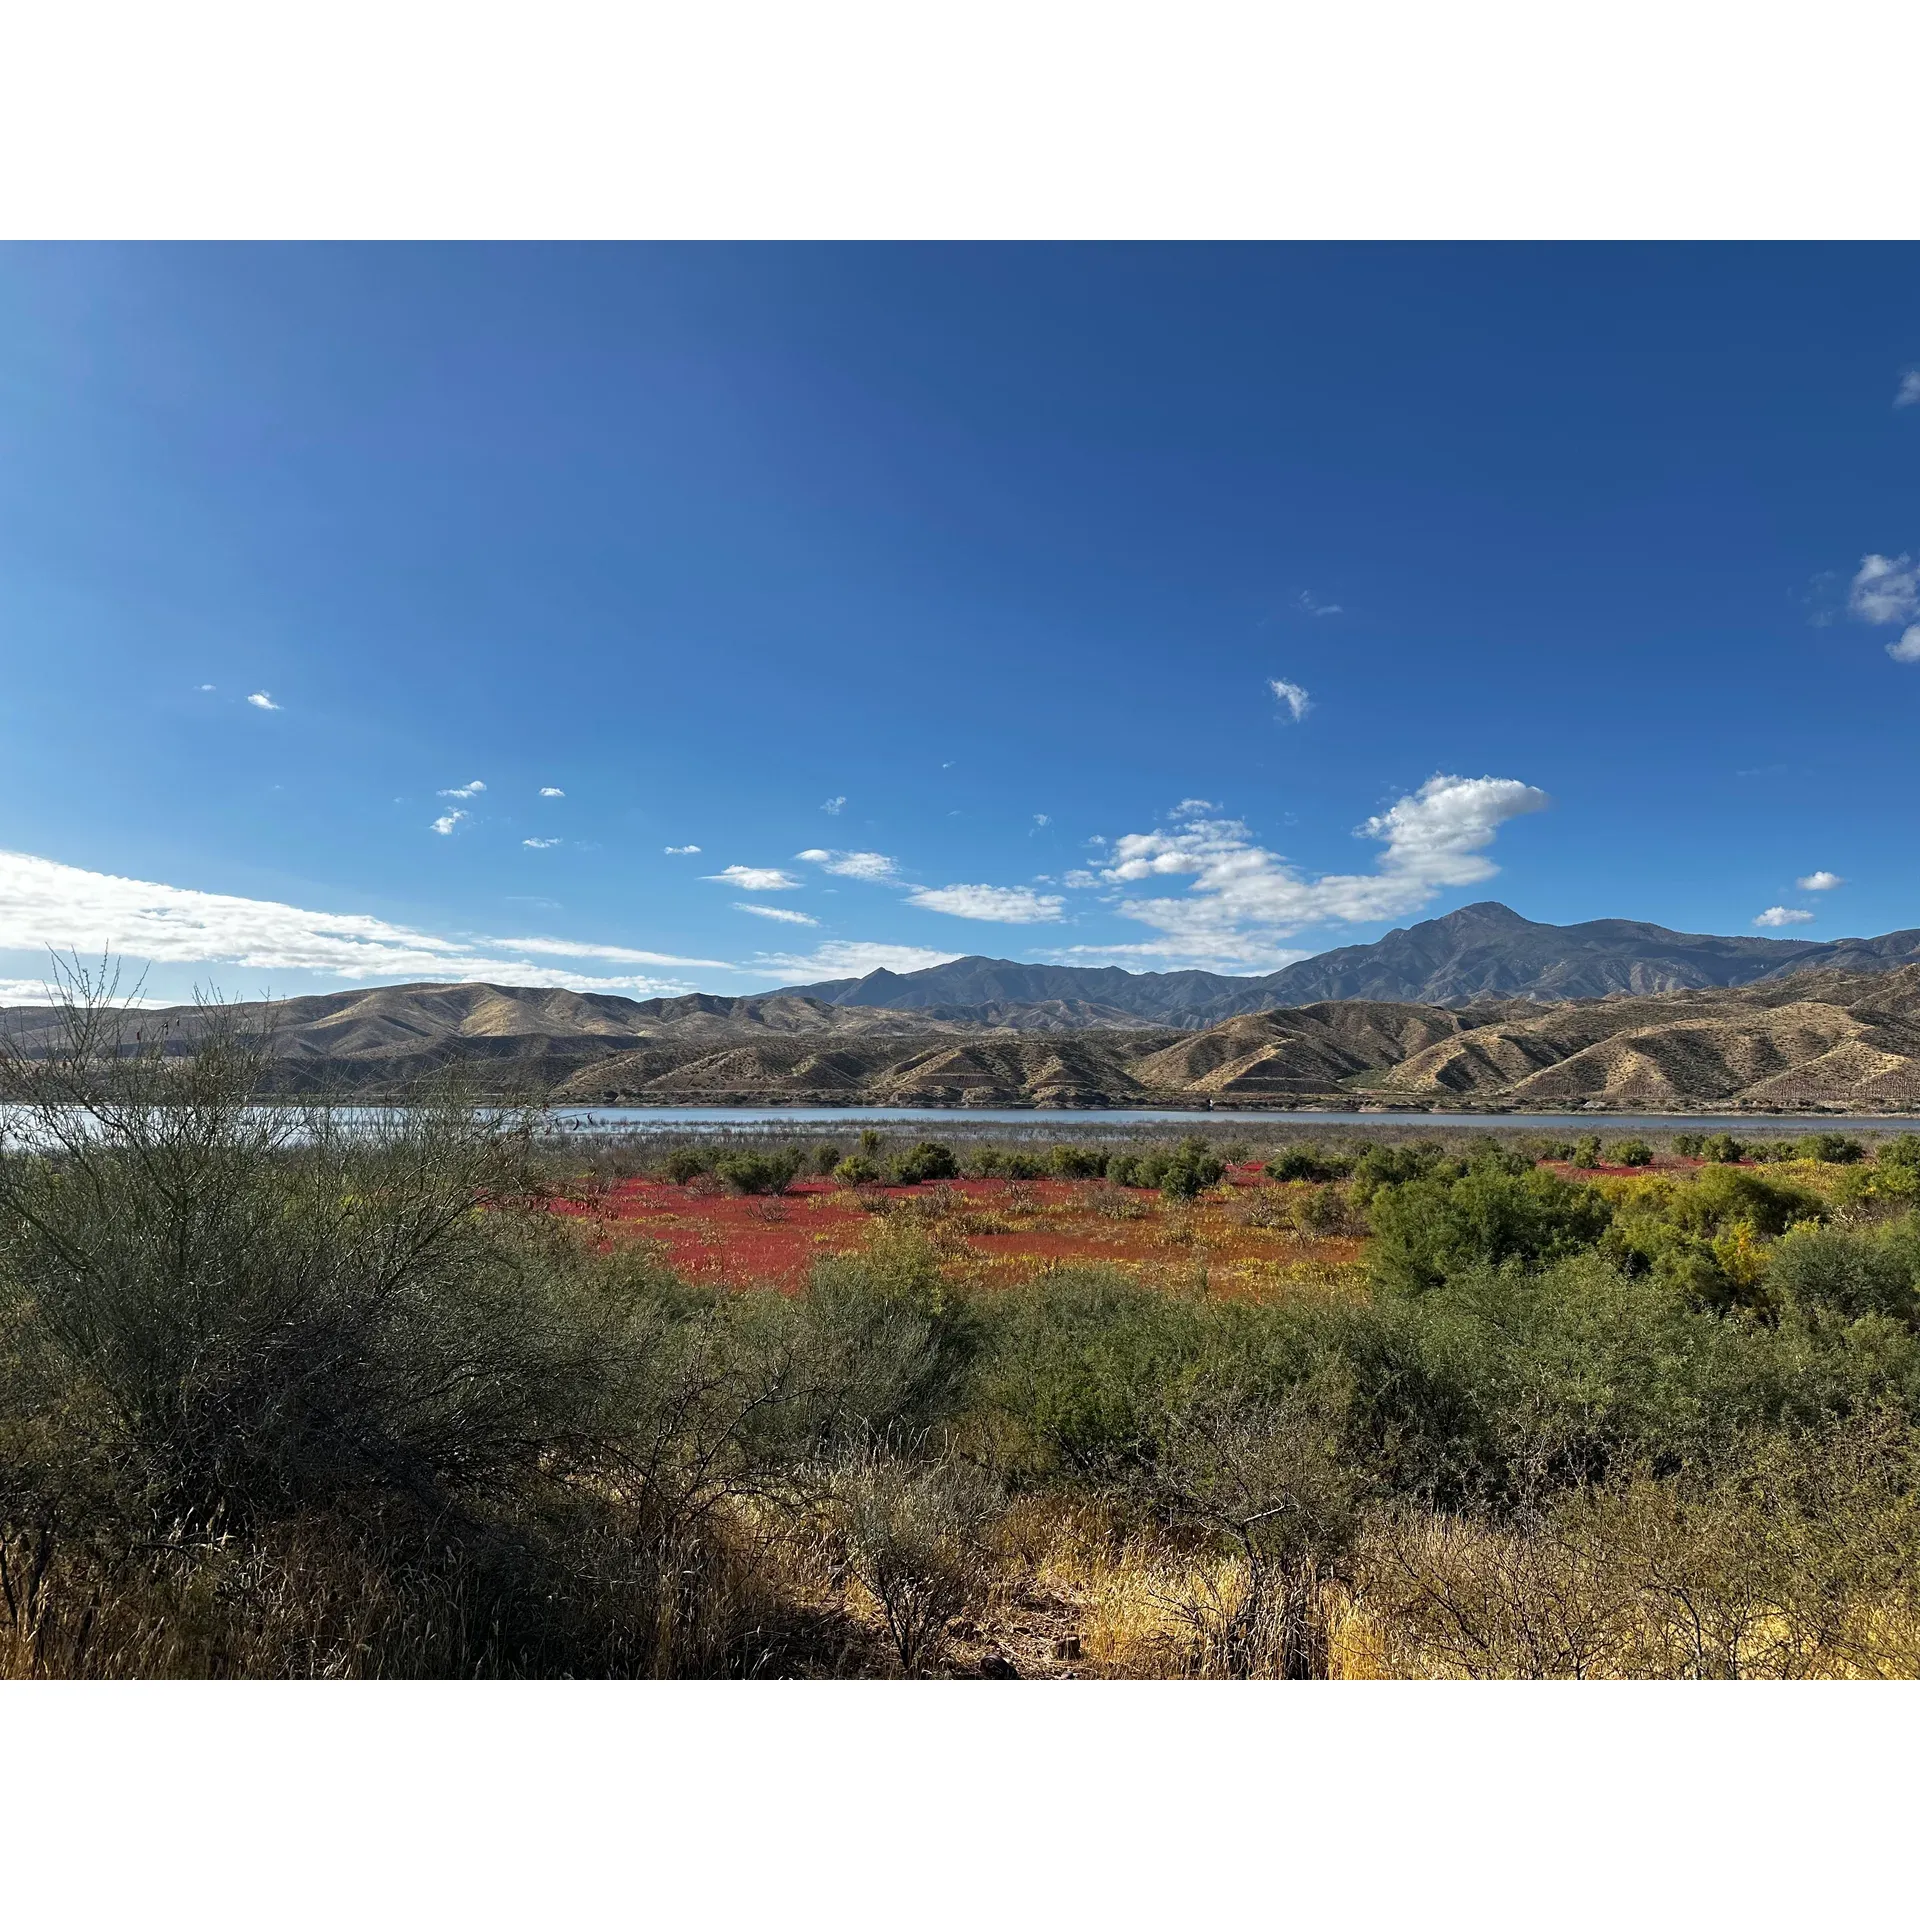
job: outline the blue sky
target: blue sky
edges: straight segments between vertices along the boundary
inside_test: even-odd
[[[161,1000],[195,986],[283,994],[418,977],[733,992],[969,953],[1252,973],[1486,896],[1543,920],[1625,915],[1694,930],[1863,935],[1920,923],[1913,752],[1920,684],[1920,255],[1908,246],[1173,246],[27,248],[0,253],[0,985],[41,978],[48,949],[115,950]]]

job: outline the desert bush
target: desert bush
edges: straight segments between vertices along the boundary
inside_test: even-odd
[[[1519,1175],[1477,1169],[1454,1180],[1425,1178],[1386,1188],[1376,1196],[1370,1211],[1373,1238],[1369,1253],[1369,1268],[1383,1285],[1406,1294],[1444,1283],[1448,1277],[1479,1263],[1550,1261],[1598,1240],[1612,1221],[1607,1202],[1589,1189],[1535,1169]]]
[[[1701,1144],[1701,1156],[1710,1163],[1734,1165],[1739,1163],[1743,1157],[1743,1150],[1740,1142],[1728,1132],[1722,1132],[1704,1138]]]
[[[987,1577],[982,1532],[1002,1504],[998,1483],[980,1464],[951,1451],[924,1458],[898,1453],[881,1440],[868,1440],[846,1450],[825,1476],[823,1498],[828,1528],[847,1570],[880,1610],[903,1676],[916,1678],[928,1671],[948,1625],[985,1591]]]
[[[1106,1150],[1079,1146],[1068,1142],[1054,1145],[1049,1154],[1050,1171],[1057,1177],[1065,1179],[1099,1179],[1106,1173],[1109,1157]]]
[[[900,1168],[910,1168],[917,1179],[923,1181],[954,1179],[960,1172],[958,1159],[950,1147],[940,1142],[920,1141],[896,1165]]]
[[[799,1174],[803,1156],[798,1149],[785,1149],[772,1152],[743,1151],[721,1156],[715,1160],[711,1171],[735,1195],[776,1195],[785,1193]]]
[[[668,1182],[684,1186],[710,1169],[712,1156],[704,1150],[689,1146],[676,1146],[668,1151],[660,1163],[660,1172]]]
[[[1647,1142],[1635,1136],[1615,1143],[1612,1155],[1613,1164],[1636,1168],[1651,1165],[1654,1157],[1653,1150]]]
[[[1795,1144],[1796,1157],[1827,1164],[1849,1164],[1865,1159],[1865,1149],[1860,1140],[1848,1134],[1837,1132],[1824,1132],[1806,1135]]]
[[[1353,1161],[1345,1156],[1324,1154],[1310,1147],[1289,1147],[1274,1156],[1264,1167],[1265,1175],[1272,1180],[1284,1182],[1306,1181],[1324,1183],[1344,1178],[1353,1171]]]
[[[841,1185],[853,1187],[876,1184],[880,1178],[880,1167],[864,1153],[848,1155],[837,1163],[831,1176]]]

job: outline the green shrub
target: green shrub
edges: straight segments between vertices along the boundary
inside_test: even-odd
[[[1264,1170],[1268,1178],[1282,1182],[1306,1181],[1324,1183],[1344,1178],[1352,1172],[1354,1163],[1349,1157],[1321,1153],[1313,1148],[1296,1146],[1284,1149],[1265,1165]]]
[[[721,1156],[714,1161],[712,1171],[733,1193],[741,1195],[778,1195],[786,1192],[800,1171],[802,1155],[798,1149],[784,1149],[772,1152],[741,1151]]]
[[[1847,1232],[1828,1227],[1810,1227],[1789,1232],[1776,1248],[1767,1271],[1768,1287],[1788,1303],[1805,1311],[1826,1311],[1850,1321],[1871,1314],[1911,1321],[1918,1305],[1915,1283],[1920,1282],[1920,1235],[1909,1225],[1892,1232]]]
[[[1598,1241],[1612,1220],[1606,1200],[1588,1188],[1539,1169],[1518,1175],[1488,1169],[1471,1171],[1454,1180],[1426,1178],[1382,1189],[1372,1203],[1369,1265],[1377,1279],[1392,1290],[1409,1294],[1443,1283],[1477,1265],[1517,1261],[1534,1264],[1560,1257]]]
[[[1050,1171],[1057,1177],[1065,1179],[1090,1179],[1102,1177],[1107,1171],[1108,1155],[1105,1150],[1083,1147],[1068,1143],[1054,1145],[1049,1154]]]
[[[832,1177],[840,1184],[850,1186],[876,1184],[880,1178],[880,1169],[872,1159],[862,1152],[846,1156],[834,1167]]]
[[[1807,1135],[1796,1144],[1797,1157],[1826,1164],[1852,1164],[1865,1158],[1865,1146],[1854,1136],[1837,1132],[1825,1132]]]
[[[1615,1144],[1612,1157],[1615,1165],[1637,1168],[1650,1165],[1655,1157],[1649,1143],[1639,1138],[1629,1138]]]
[[[1723,1132],[1705,1138],[1702,1143],[1702,1157],[1710,1163],[1732,1165],[1739,1163],[1743,1156],[1741,1144],[1731,1133]]]
[[[668,1151],[661,1163],[661,1172],[670,1183],[684,1185],[709,1170],[712,1157],[704,1150],[686,1146],[677,1146]]]

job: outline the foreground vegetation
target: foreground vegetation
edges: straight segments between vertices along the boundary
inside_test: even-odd
[[[1119,1675],[1732,1677],[1920,1674],[1920,1148],[1896,1139],[1866,1158],[1840,1135],[1768,1143],[1764,1160],[1723,1138],[1364,1143],[1295,1133],[1264,1164],[1202,1142],[980,1147],[851,1139],[813,1148],[684,1147],[627,1171],[554,1158],[529,1124],[444,1096],[379,1117],[254,1106],[261,1041],[214,1020],[189,1059],[168,1061],[83,994],[60,1049],[4,1064],[11,1136],[0,1158],[0,1671],[16,1675]],[[1157,1280],[1057,1261],[1021,1284],[988,1286],[930,1198],[965,1172],[984,1180],[1072,1179],[1121,1207],[1265,1207],[1273,1234],[1355,1236],[1354,1281],[1223,1298],[1188,1240]],[[810,1174],[862,1207],[857,1245],[822,1256],[799,1288],[690,1285],[644,1236],[610,1234],[576,1196],[630,1173],[731,1191],[760,1206]]]

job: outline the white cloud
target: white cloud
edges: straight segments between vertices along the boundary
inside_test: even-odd
[[[200,683],[197,689],[198,691],[209,692],[217,690],[214,683]]]
[[[1045,813],[1034,813],[1033,818],[1035,826],[1039,828],[1045,828],[1051,824],[1051,817]]]
[[[830,874],[873,882],[897,884],[898,863],[891,857],[872,852],[843,851],[813,848],[799,852],[795,857],[799,860],[821,866]]]
[[[778,922],[813,927],[821,924],[816,918],[803,912],[763,906],[745,902],[734,902],[735,910]]]
[[[1062,896],[1037,894],[1026,885],[1008,888],[977,884],[962,884],[933,889],[916,889],[908,895],[907,904],[962,918],[1009,924],[1025,924],[1055,921],[1061,919]]]
[[[698,854],[703,850],[696,844],[689,844],[681,846],[668,846],[663,849],[664,853],[671,856],[681,856]]]
[[[1776,928],[1811,922],[1816,916],[1808,911],[1779,906],[1774,906],[1755,916],[1753,924],[1759,927]]]
[[[1342,614],[1343,609],[1340,605],[1332,603],[1321,603],[1308,591],[1302,591],[1297,598],[1297,604],[1306,612],[1317,617]]]
[[[1297,684],[1281,678],[1273,678],[1269,683],[1271,691],[1288,710],[1292,719],[1297,723],[1310,710],[1312,703],[1307,691]]]
[[[559,837],[532,837],[523,839],[523,846],[530,849],[541,850],[547,849],[563,844]]]
[[[226,964],[273,971],[318,972],[349,980],[486,980],[502,985],[654,993],[690,990],[686,982],[639,974],[599,976],[498,959],[491,950],[622,960],[651,965],[732,969],[730,963],[684,959],[625,948],[546,940],[447,939],[368,916],[315,911],[277,902],[211,893],[84,870],[25,854],[0,851],[0,951],[114,953],[165,964]]]
[[[467,817],[466,811],[458,808],[451,808],[430,823],[430,831],[443,836],[451,835],[458,823]]]
[[[580,942],[543,937],[485,938],[481,944],[512,951],[571,958],[599,958],[643,964],[734,971],[734,963],[676,956],[615,945]]]
[[[1483,854],[1505,821],[1549,805],[1548,795],[1517,780],[1434,775],[1417,791],[1356,829],[1357,835],[1386,843],[1372,874],[1305,877],[1277,854],[1256,844],[1244,822],[1176,809],[1184,817],[1171,827],[1118,838],[1102,880],[1128,885],[1172,876],[1191,877],[1182,896],[1130,899],[1118,910],[1160,931],[1168,954],[1262,962],[1274,951],[1274,935],[1322,921],[1364,922],[1396,918],[1426,905],[1441,888],[1478,884],[1499,871]]]
[[[274,711],[282,710],[266,691],[258,691],[247,695],[247,703],[261,710]]]
[[[1891,658],[1902,663],[1920,662],[1920,623],[1908,627],[1898,640],[1887,645],[1885,650]]]
[[[761,955],[757,971],[786,983],[800,985],[851,975],[863,975],[883,967],[895,972],[910,972],[953,962],[964,955],[919,947],[855,941],[824,942],[810,955],[775,953]]]
[[[556,798],[565,797],[564,790],[554,786],[544,786],[539,789],[539,798]]]
[[[1218,811],[1217,803],[1197,798],[1189,798],[1178,802],[1171,810],[1171,816],[1177,819],[1190,818]],[[1088,844],[1101,845],[1107,844],[1104,836],[1094,835]]]
[[[843,795],[832,798],[822,804],[821,810],[829,815],[836,816],[842,813],[847,803],[847,797]]]
[[[1850,584],[1848,607],[1854,616],[1870,624],[1890,624],[1912,620],[1920,610],[1920,569],[1906,552],[1894,557],[1871,553],[1864,556]]]
[[[454,799],[470,799],[486,791],[485,781],[475,779],[463,785],[438,791],[439,797]]]
[[[1102,883],[1097,875],[1085,869],[1075,869],[1067,872],[1063,877],[1063,884],[1074,889],[1085,889],[1097,887]]]
[[[704,876],[705,879],[753,891],[782,890],[797,889],[802,883],[778,869],[751,867],[733,863],[717,874]]]
[[[57,1003],[60,997],[55,983],[46,980],[24,979],[0,979],[0,1007],[31,1006],[45,1006]],[[169,1000],[132,995],[116,995],[110,1003],[117,1008],[136,1011],[157,1010],[180,1004]]]
[[[1897,409],[1920,403],[1920,370],[1908,369],[1902,374],[1893,404]]]
[[[1797,879],[1796,886],[1801,890],[1821,892],[1834,890],[1845,884],[1843,877],[1826,870],[1819,870]]]

